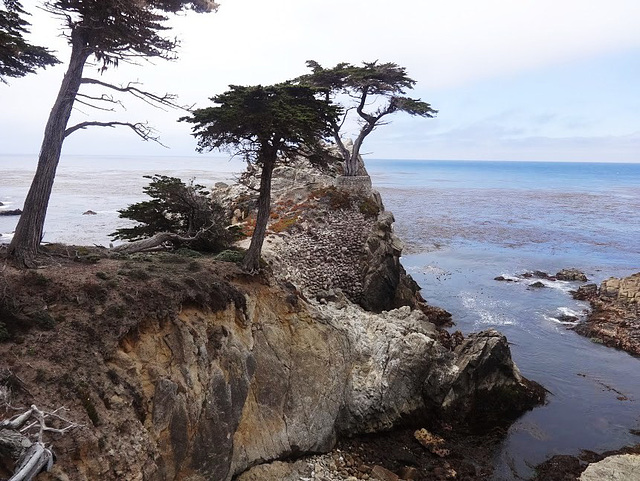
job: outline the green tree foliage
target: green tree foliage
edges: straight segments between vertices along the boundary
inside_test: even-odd
[[[343,109],[343,115],[332,124],[333,137],[345,160],[345,175],[352,176],[358,175],[358,159],[363,140],[378,126],[383,125],[386,121],[385,117],[396,112],[404,112],[410,115],[431,118],[438,114],[428,103],[405,96],[407,90],[414,88],[416,81],[408,77],[405,68],[393,63],[363,62],[363,66],[356,66],[346,63],[340,63],[332,68],[325,69],[318,62],[311,60],[306,63],[312,72],[297,79],[301,83],[325,89],[327,100],[335,101],[338,95],[344,94],[353,101]],[[357,112],[360,129],[351,149],[348,149],[341,138],[340,131],[352,111]]]
[[[157,175],[144,177],[152,181],[142,190],[152,199],[131,205],[119,211],[120,217],[130,219],[140,223],[134,227],[117,229],[111,236],[115,239],[134,241],[150,237],[162,232],[169,232],[196,239],[188,242],[188,247],[195,250],[217,252],[227,248],[232,240],[232,235],[226,228],[226,222],[224,210],[220,205],[212,200],[204,186],[190,182],[186,184],[179,178]]]
[[[271,181],[273,170],[278,160],[303,153],[317,145],[321,139],[331,134],[330,125],[336,121],[340,109],[327,103],[316,88],[285,83],[271,86],[230,86],[230,90],[211,99],[217,106],[194,110],[191,117],[180,119],[194,124],[193,134],[198,140],[197,150],[201,152],[216,149],[226,150],[236,155],[243,155],[247,161],[255,164],[261,168],[257,220],[251,244],[243,261],[243,267],[250,272],[258,269],[260,255],[270,211]]]
[[[7,77],[19,78],[34,72],[37,68],[42,68],[60,63],[46,47],[31,45],[25,38],[28,33],[30,24],[25,18],[28,14],[24,11],[20,2],[16,0],[2,0],[4,8],[0,8],[0,82],[5,83]]]
[[[172,95],[156,95],[142,90],[135,84],[116,86],[98,79],[83,77],[83,69],[89,59],[94,58],[103,70],[118,65],[120,61],[136,61],[142,58],[173,58],[177,41],[165,33],[170,29],[165,23],[169,15],[186,10],[201,12],[213,11],[217,6],[212,0],[50,0],[45,3],[45,9],[62,20],[71,51],[68,67],[47,123],[42,143],[36,172],[24,204],[23,211],[7,253],[20,264],[31,265],[42,237],[46,213],[64,140],[69,135],[81,129],[98,126],[127,126],[145,140],[154,139],[153,131],[144,124],[116,121],[105,122],[85,121],[67,128],[74,102],[81,102],[86,106],[99,108],[119,103],[109,95],[94,96],[79,92],[81,85],[87,84],[100,87],[113,92],[127,93],[153,104],[175,106]]]

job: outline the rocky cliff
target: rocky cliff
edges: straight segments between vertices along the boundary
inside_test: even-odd
[[[12,406],[35,404],[50,411],[63,405],[70,409],[66,415],[84,426],[66,435],[52,437],[59,459],[48,479],[90,480],[95,479],[227,479],[260,462],[331,449],[337,436],[388,429],[407,418],[424,419],[436,416],[468,421],[487,412],[518,412],[540,401],[539,394],[522,378],[510,358],[506,339],[494,330],[472,336],[452,351],[440,344],[438,331],[421,311],[404,307],[374,315],[353,304],[307,302],[272,278],[247,279],[231,265],[202,258],[176,265],[165,257],[143,256],[123,261],[103,259],[96,265],[51,267],[34,277],[29,273],[6,271],[3,278],[15,303],[4,317],[12,341],[0,344],[4,386],[10,386]],[[38,325],[45,312],[52,325]]]
[[[59,459],[45,480],[228,480],[256,464],[330,450],[339,437],[385,430],[401,424],[422,425],[435,419],[455,425],[478,425],[511,419],[544,399],[542,389],[523,378],[512,361],[506,339],[494,329],[455,340],[433,323],[449,320],[445,311],[427,305],[399,263],[401,244],[392,232],[392,218],[373,191],[343,190],[319,182],[314,175],[300,187],[300,169],[279,176],[284,194],[276,196],[265,256],[269,266],[261,276],[247,277],[233,264],[188,252],[128,255],[115,259],[95,252],[87,258],[68,248],[52,248],[48,267],[35,271],[20,271],[5,267],[0,278],[0,313],[3,341],[0,345],[0,381],[3,417],[11,417],[13,407],[35,405],[48,411],[66,406],[65,418],[82,423],[82,427],[62,435],[50,435]],[[243,199],[229,187],[220,186],[236,203],[232,210],[241,227],[250,229],[250,195]],[[0,448],[0,475],[9,473],[13,466]],[[295,185],[287,184],[287,174],[296,178]]]

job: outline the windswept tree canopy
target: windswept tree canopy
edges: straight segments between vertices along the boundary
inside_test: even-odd
[[[405,68],[393,63],[363,62],[363,66],[356,66],[346,63],[340,63],[332,68],[325,69],[317,61],[309,60],[306,65],[311,69],[311,73],[298,78],[298,82],[303,85],[309,85],[325,89],[327,101],[335,101],[338,94],[345,94],[354,101],[345,107],[342,118],[332,124],[333,136],[345,160],[345,175],[357,175],[359,151],[364,140],[377,126],[383,125],[383,117],[396,112],[404,112],[414,116],[433,118],[438,113],[428,103],[406,96],[406,91],[415,87],[416,81],[408,77]],[[347,116],[354,109],[359,117],[360,130],[351,150],[347,149],[341,138],[340,131],[347,120]]]
[[[84,45],[90,55],[94,55],[104,68],[117,65],[121,61],[152,57],[173,58],[177,41],[173,38],[161,34],[169,28],[163,22],[167,20],[167,13],[176,13],[186,10],[193,10],[197,12],[208,12],[216,9],[218,5],[210,0],[53,0],[45,2],[45,8],[50,12],[63,18],[70,33],[68,37],[71,44],[74,34],[82,37]]]
[[[201,152],[216,149],[229,151],[261,166],[261,172],[256,225],[249,248],[243,261],[243,267],[251,273],[259,268],[259,261],[270,211],[270,198],[272,173],[278,158],[287,157],[308,151],[318,144],[321,139],[331,134],[331,125],[336,122],[340,109],[326,101],[317,88],[285,83],[271,86],[230,86],[230,90],[211,99],[217,106],[195,110],[191,116],[180,119],[194,124],[193,134],[198,140],[197,150]]]
[[[303,149],[313,147],[319,140],[331,134],[330,126],[336,119],[340,109],[319,98],[320,89],[286,83],[269,86],[231,86],[229,91],[211,98],[217,106],[194,110],[191,116],[180,119],[195,124],[192,130],[198,141],[198,152],[220,149],[244,156],[247,160],[262,163],[267,152],[274,161],[276,155],[285,156],[294,155]]]
[[[45,47],[32,45],[24,38],[28,33],[30,24],[25,18],[27,14],[18,0],[1,0],[0,5],[0,82],[6,83],[6,77],[18,78],[34,72],[37,68],[41,68],[59,63],[56,57]]]

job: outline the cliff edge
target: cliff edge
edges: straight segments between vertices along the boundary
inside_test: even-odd
[[[276,196],[265,257],[269,265],[260,276],[247,276],[233,263],[186,252],[125,255],[117,258],[93,249],[50,246],[48,267],[24,272],[5,265],[0,276],[0,315],[3,341],[0,345],[0,387],[3,391],[2,420],[13,416],[16,407],[35,405],[50,412],[65,405],[65,417],[83,425],[68,433],[47,435],[57,454],[57,462],[43,480],[227,480],[260,463],[331,450],[339,437],[386,430],[402,424],[422,426],[436,419],[454,425],[482,425],[507,422],[543,400],[543,388],[523,378],[512,360],[506,338],[493,329],[455,340],[436,325],[450,319],[446,312],[427,305],[399,263],[400,245],[391,228],[392,219],[374,192],[305,185],[302,189],[285,187],[286,195]],[[250,227],[250,215],[239,208],[243,199],[229,187],[220,186],[236,203],[232,211],[241,226]],[[13,469],[11,457],[0,449],[0,477]]]

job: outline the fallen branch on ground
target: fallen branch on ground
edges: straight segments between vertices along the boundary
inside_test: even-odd
[[[60,408],[52,412],[43,411],[32,405],[28,410],[9,419],[0,422],[0,453],[10,456],[15,462],[14,473],[8,481],[30,481],[43,471],[49,471],[54,464],[55,456],[51,448],[46,446],[43,440],[44,432],[63,434],[80,426],[57,413],[65,408]],[[46,423],[47,418],[56,421],[61,427],[54,427]]]
[[[156,234],[152,237],[116,246],[110,249],[111,252],[116,253],[130,254],[132,253],[156,250],[168,242],[188,242],[196,240],[198,238],[202,231],[192,237],[186,237],[173,233],[167,232],[163,232]]]

